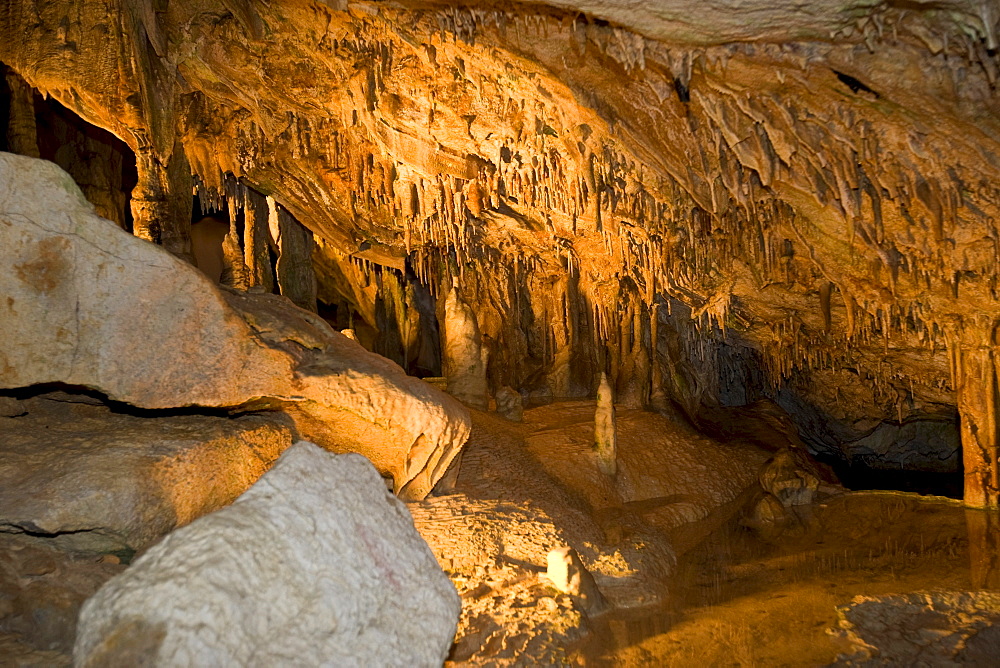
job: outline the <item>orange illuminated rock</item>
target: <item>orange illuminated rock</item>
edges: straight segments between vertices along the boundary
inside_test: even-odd
[[[23,415],[0,419],[0,531],[46,536],[63,549],[97,552],[143,549],[177,527],[228,504],[253,484],[293,442],[292,427],[287,417],[276,413],[235,418],[199,415],[139,417],[112,410],[90,397],[56,393],[25,400]]]

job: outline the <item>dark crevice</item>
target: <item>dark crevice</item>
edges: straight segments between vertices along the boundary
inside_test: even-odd
[[[832,467],[845,488],[855,491],[880,490],[888,491],[892,490],[927,495],[941,496],[961,500],[963,496],[964,478],[961,457],[959,457],[957,470],[948,472],[874,467],[862,460],[849,461],[820,455],[816,459]]]
[[[0,390],[0,395],[23,401],[35,398],[43,398],[49,401],[95,405],[102,405],[108,408],[111,413],[148,418],[188,416],[200,416],[232,418],[251,413],[260,412],[257,406],[253,409],[243,408],[223,408],[199,406],[193,406],[159,409],[142,408],[123,402],[111,399],[101,392],[89,387],[55,382],[51,383],[39,384],[17,389]]]
[[[832,70],[839,80],[849,88],[852,92],[856,94],[863,91],[872,95],[876,98],[881,98],[880,94],[875,91],[854,77],[836,70]]]
[[[678,78],[674,78],[673,83],[679,99],[683,103],[690,103],[690,89]]]

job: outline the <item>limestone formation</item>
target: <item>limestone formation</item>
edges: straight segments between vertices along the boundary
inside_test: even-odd
[[[608,381],[606,374],[601,372],[597,396],[597,406],[595,414],[594,435],[594,450],[597,456],[598,467],[605,475],[614,476],[617,471],[617,427],[615,419],[614,393]]]
[[[815,473],[799,465],[791,448],[787,448],[780,451],[763,466],[759,475],[761,487],[769,494],[774,496],[785,506],[809,505],[814,501],[822,481]]]
[[[594,440],[593,420],[595,405],[593,401],[560,403],[533,408],[525,412],[524,423],[527,428],[526,447],[541,468],[564,488],[585,501],[596,513],[610,539],[629,531],[628,515],[637,515],[649,523],[666,530],[704,519],[717,509],[730,503],[758,484],[756,473],[767,458],[767,453],[757,447],[741,442],[722,442],[705,437],[687,426],[651,412],[628,409],[616,410],[617,472],[613,478],[601,470],[593,452]],[[468,459],[463,459],[463,469],[470,465]]]
[[[363,452],[415,499],[428,493],[466,439],[469,427],[465,410],[452,399],[404,373],[400,368],[333,331],[326,323],[277,296],[221,292],[194,267],[96,217],[68,176],[51,163],[0,153],[0,244],[11,261],[13,271],[0,274],[0,339],[0,387],[13,388],[53,382],[91,387],[114,399],[145,408],[192,406],[233,406],[287,402],[302,422],[300,429],[333,450]]]
[[[482,343],[475,313],[463,300],[457,288],[453,287],[448,293],[444,306],[443,338],[442,345],[444,375],[447,379],[448,392],[473,407],[485,409],[487,402],[486,363],[484,359]]]
[[[1000,11],[995,0],[552,0],[510,3],[467,0],[6,0],[0,14],[0,148],[60,165],[0,155],[0,387],[0,422],[26,424],[37,384],[70,384],[125,413],[179,409],[195,420],[270,411],[289,415],[297,433],[331,451],[363,453],[399,497],[412,502],[443,566],[452,565],[465,601],[455,663],[589,662],[562,652],[586,631],[581,605],[543,586],[544,555],[557,544],[573,546],[612,604],[654,602],[675,558],[746,504],[747,541],[777,539],[808,528],[838,471],[881,484],[901,467],[917,481],[962,476],[967,507],[1000,506]],[[995,516],[970,513],[968,529],[977,584],[996,580]],[[119,661],[136,664],[159,642],[155,628],[139,623],[122,631]],[[474,418],[478,451],[461,458]]]
[[[286,451],[274,467],[232,505],[170,534],[89,599],[81,611],[74,657],[76,666],[97,666],[121,663],[157,665],[440,665],[448,654],[460,608],[459,597],[415,529],[403,504],[387,493],[376,470],[359,455],[333,455],[302,441]]]
[[[496,391],[495,396],[497,412],[505,418],[514,422],[521,422],[523,415],[523,397],[512,388],[505,386]]]
[[[108,407],[83,397],[56,393],[23,401],[23,414],[0,420],[0,531],[46,536],[64,548],[93,552],[141,550],[173,530],[226,505],[248,489],[292,443],[292,429],[285,415],[245,416],[233,419],[207,416],[138,417],[111,411]]]

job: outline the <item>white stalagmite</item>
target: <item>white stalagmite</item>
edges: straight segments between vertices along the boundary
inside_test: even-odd
[[[447,381],[448,392],[460,400],[476,408],[485,409],[487,405],[486,363],[483,353],[480,333],[475,314],[458,293],[457,286],[453,286],[449,292],[445,304],[445,319],[443,325],[443,368]]]
[[[603,473],[609,476],[614,476],[617,471],[617,433],[615,417],[614,394],[609,382],[605,373],[601,372],[596,404],[594,435],[594,449],[597,455],[598,466]]]

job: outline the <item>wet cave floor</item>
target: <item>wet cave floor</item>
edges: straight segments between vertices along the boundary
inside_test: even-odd
[[[870,597],[930,590],[967,591],[1000,589],[997,517],[991,513],[965,509],[955,500],[897,492],[854,492],[829,499],[823,504],[798,508],[794,518],[782,528],[751,529],[735,516],[679,558],[665,606],[612,613],[593,621],[593,632],[573,655],[579,666],[824,666],[848,656],[855,650],[839,631],[837,607],[850,603],[857,595]],[[699,527],[689,526],[674,531],[676,538]]]

